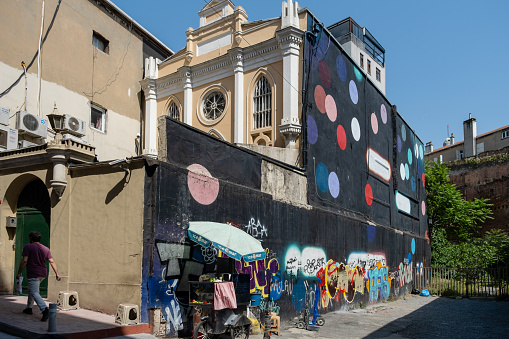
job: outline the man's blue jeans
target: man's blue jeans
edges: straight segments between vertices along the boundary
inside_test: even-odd
[[[48,307],[42,298],[39,291],[40,283],[46,278],[44,277],[40,277],[38,278],[31,278],[27,279],[28,283],[28,293],[27,308],[32,308],[34,302],[34,300],[40,309],[42,311]]]

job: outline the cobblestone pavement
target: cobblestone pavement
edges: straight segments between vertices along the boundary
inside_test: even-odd
[[[509,338],[509,301],[501,301],[439,298],[435,297],[423,297],[415,295],[408,295],[403,299],[371,305],[364,309],[332,312],[324,314],[325,325],[317,331],[301,330],[295,327],[289,322],[282,323],[281,337],[272,336],[275,338],[400,338]],[[263,338],[263,335],[256,335],[251,338]]]

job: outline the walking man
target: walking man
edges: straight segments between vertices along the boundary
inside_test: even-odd
[[[41,282],[46,278],[47,270],[46,261],[49,261],[50,264],[55,273],[57,282],[58,281],[62,280],[58,273],[56,264],[52,257],[50,250],[45,245],[40,244],[41,234],[35,230],[29,233],[30,244],[25,245],[22,252],[22,260],[20,263],[17,275],[17,279],[19,279],[25,267],[27,268],[28,293],[27,308],[23,310],[23,313],[28,314],[32,314],[32,307],[35,300],[42,313],[42,317],[41,321],[46,321],[49,316],[49,310],[46,304],[42,298],[39,290]]]

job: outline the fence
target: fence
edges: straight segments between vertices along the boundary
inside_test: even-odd
[[[432,294],[443,296],[489,297],[509,297],[509,267],[497,268],[475,268],[471,269],[459,268],[443,268],[425,267],[423,268],[414,268],[414,275],[413,288],[420,290],[427,289]]]

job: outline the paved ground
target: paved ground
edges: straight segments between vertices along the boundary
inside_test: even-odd
[[[296,328],[293,322],[285,321],[281,324],[281,336],[272,338],[293,338],[297,339],[318,338],[421,338],[509,338],[509,301],[497,301],[462,299],[451,299],[410,295],[403,299],[372,305],[364,309],[358,309],[350,311],[331,312],[323,315],[326,324],[317,331],[301,330]],[[84,315],[85,319],[78,317],[71,319],[75,323],[76,329],[81,325],[81,331],[86,332],[94,328],[104,327],[110,316],[93,313],[94,320],[86,318],[91,311],[83,310],[81,312],[67,313],[68,318],[72,315]],[[0,299],[0,306],[8,307],[12,303],[14,308],[17,312],[8,319],[8,314],[0,309],[0,323],[7,320],[18,321],[17,325],[23,327],[32,326],[29,318],[19,312],[23,305],[19,306],[18,302],[23,301],[9,299],[8,305]],[[152,339],[156,337],[142,333],[113,337],[117,339]],[[65,313],[57,319],[60,328],[64,328],[69,321]],[[0,333],[0,339],[13,339],[18,337]],[[47,324],[41,323],[38,317],[32,322],[38,326]],[[253,339],[263,339],[263,334],[249,336]],[[112,323],[107,326],[117,326]]]

